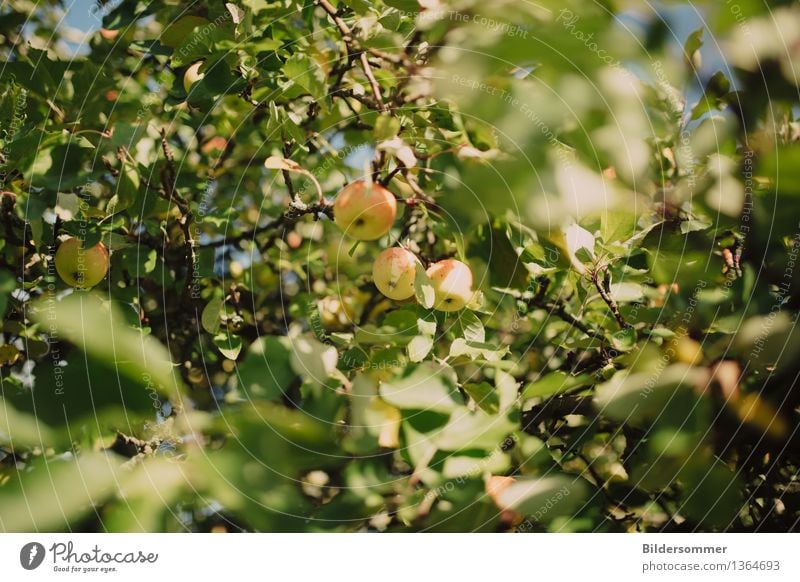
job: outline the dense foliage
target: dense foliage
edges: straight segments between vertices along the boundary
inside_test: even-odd
[[[787,531],[798,529],[800,279],[794,275],[800,247],[800,126],[797,122],[800,6],[791,2],[678,2],[469,0],[242,0],[207,2],[125,0],[71,3],[18,0],[0,7],[0,157],[2,188],[0,258],[0,531]],[[334,223],[336,193],[356,179],[397,196],[397,218],[385,237],[356,241]],[[382,250],[400,246],[412,252],[414,297],[396,302],[377,292],[372,264]],[[431,265],[448,258],[468,264],[475,290],[465,308],[443,312]],[[87,260],[70,248],[95,249]]]

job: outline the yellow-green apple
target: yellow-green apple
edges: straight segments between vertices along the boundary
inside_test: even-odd
[[[189,93],[192,86],[204,77],[204,73],[200,73],[199,70],[203,64],[202,60],[194,63],[188,67],[184,74],[183,81],[183,85],[186,92]]]
[[[700,365],[704,357],[703,352],[702,345],[696,341],[688,337],[683,336],[673,340],[670,343],[672,357],[675,361],[691,365]]]
[[[103,280],[108,270],[109,264],[109,255],[108,251],[103,243],[99,243],[88,249],[83,248],[82,242],[78,238],[72,237],[61,243],[55,255],[55,266],[59,275],[65,283],[75,288],[86,289],[93,287]]]
[[[431,281],[434,291],[434,308],[441,311],[450,312],[462,309],[472,300],[474,293],[472,288],[473,282],[473,276],[469,267],[463,262],[453,259],[447,259],[435,263],[428,268],[427,275]]]
[[[369,184],[363,180],[359,180],[348,185],[340,191],[334,204],[334,219],[336,224],[350,237],[357,240],[367,241],[376,240],[388,233],[394,222],[397,211],[397,204],[395,196],[384,187],[376,183]]]
[[[415,280],[417,260],[414,254],[407,250],[399,247],[394,247],[383,250],[376,259],[373,265],[373,279],[376,286],[383,295],[394,300],[404,300],[413,296],[415,292],[414,284]]]

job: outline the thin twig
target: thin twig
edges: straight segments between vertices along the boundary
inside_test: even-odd
[[[233,237],[225,237],[221,239],[209,242],[202,245],[203,248],[210,248],[229,245],[234,245],[244,240],[254,240],[256,236],[267,232],[274,231],[279,232],[280,227],[287,227],[293,225],[299,221],[302,216],[324,214],[330,218],[333,218],[333,207],[323,201],[315,204],[299,206],[293,203],[285,213],[266,224],[255,227],[239,234]],[[274,241],[275,237],[271,237],[268,241]]]
[[[545,297],[546,290],[549,285],[549,279],[544,278],[540,284],[540,288],[534,296],[526,299],[522,293],[518,292],[511,292],[510,294],[517,299],[524,301],[528,308],[534,307],[545,310],[573,326],[588,336],[601,341],[606,341],[603,334],[591,328],[578,319],[567,310],[564,302],[559,300],[551,301],[547,301]]]
[[[602,283],[599,278],[599,272],[592,273],[591,278],[603,301],[607,304],[615,319],[622,329],[628,329],[632,327],[622,316],[618,305],[610,293],[610,279],[607,271],[605,271]]]
[[[290,172],[286,169],[282,169],[282,173],[288,193],[294,202],[297,198],[291,178]],[[284,157],[287,159],[291,159],[291,148],[288,142],[284,142]]]
[[[384,101],[381,90],[372,70],[372,67],[368,59],[367,52],[361,49],[354,37],[350,28],[338,14],[336,10],[328,0],[316,0],[316,2],[332,19],[342,34],[342,38],[350,54],[360,53],[359,60],[362,70],[367,78],[379,109],[382,111],[388,111],[388,107]]]

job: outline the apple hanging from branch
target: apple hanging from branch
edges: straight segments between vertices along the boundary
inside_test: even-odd
[[[55,266],[59,275],[66,284],[72,287],[80,289],[88,289],[95,286],[106,276],[109,266],[109,254],[105,245],[101,242],[88,249],[83,248],[82,240],[72,237],[61,243],[55,255]]]
[[[372,241],[380,238],[389,232],[394,222],[397,212],[397,204],[395,196],[387,189],[381,185],[376,183],[369,184],[363,180],[359,180],[344,187],[339,193],[334,204],[334,221],[345,234],[351,238],[362,241]]]
[[[394,247],[383,250],[376,259],[373,265],[373,279],[376,286],[383,295],[394,300],[405,300],[415,295],[414,285],[418,260],[413,253],[403,248]]]
[[[200,80],[204,78],[204,73],[200,73],[199,70],[203,64],[203,60],[201,60],[194,63],[187,68],[184,74],[183,81],[183,85],[186,93],[189,93],[193,85]]]
[[[473,275],[471,269],[463,262],[453,259],[447,259],[436,262],[429,267],[426,273],[431,282],[434,292],[434,300],[433,307],[438,310],[446,312],[458,311],[470,303],[474,294],[473,287]]]

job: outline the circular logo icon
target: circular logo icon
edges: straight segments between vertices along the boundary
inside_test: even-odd
[[[23,546],[20,552],[20,562],[23,568],[27,570],[33,570],[40,566],[45,557],[45,549],[43,545],[37,542],[30,542]]]

